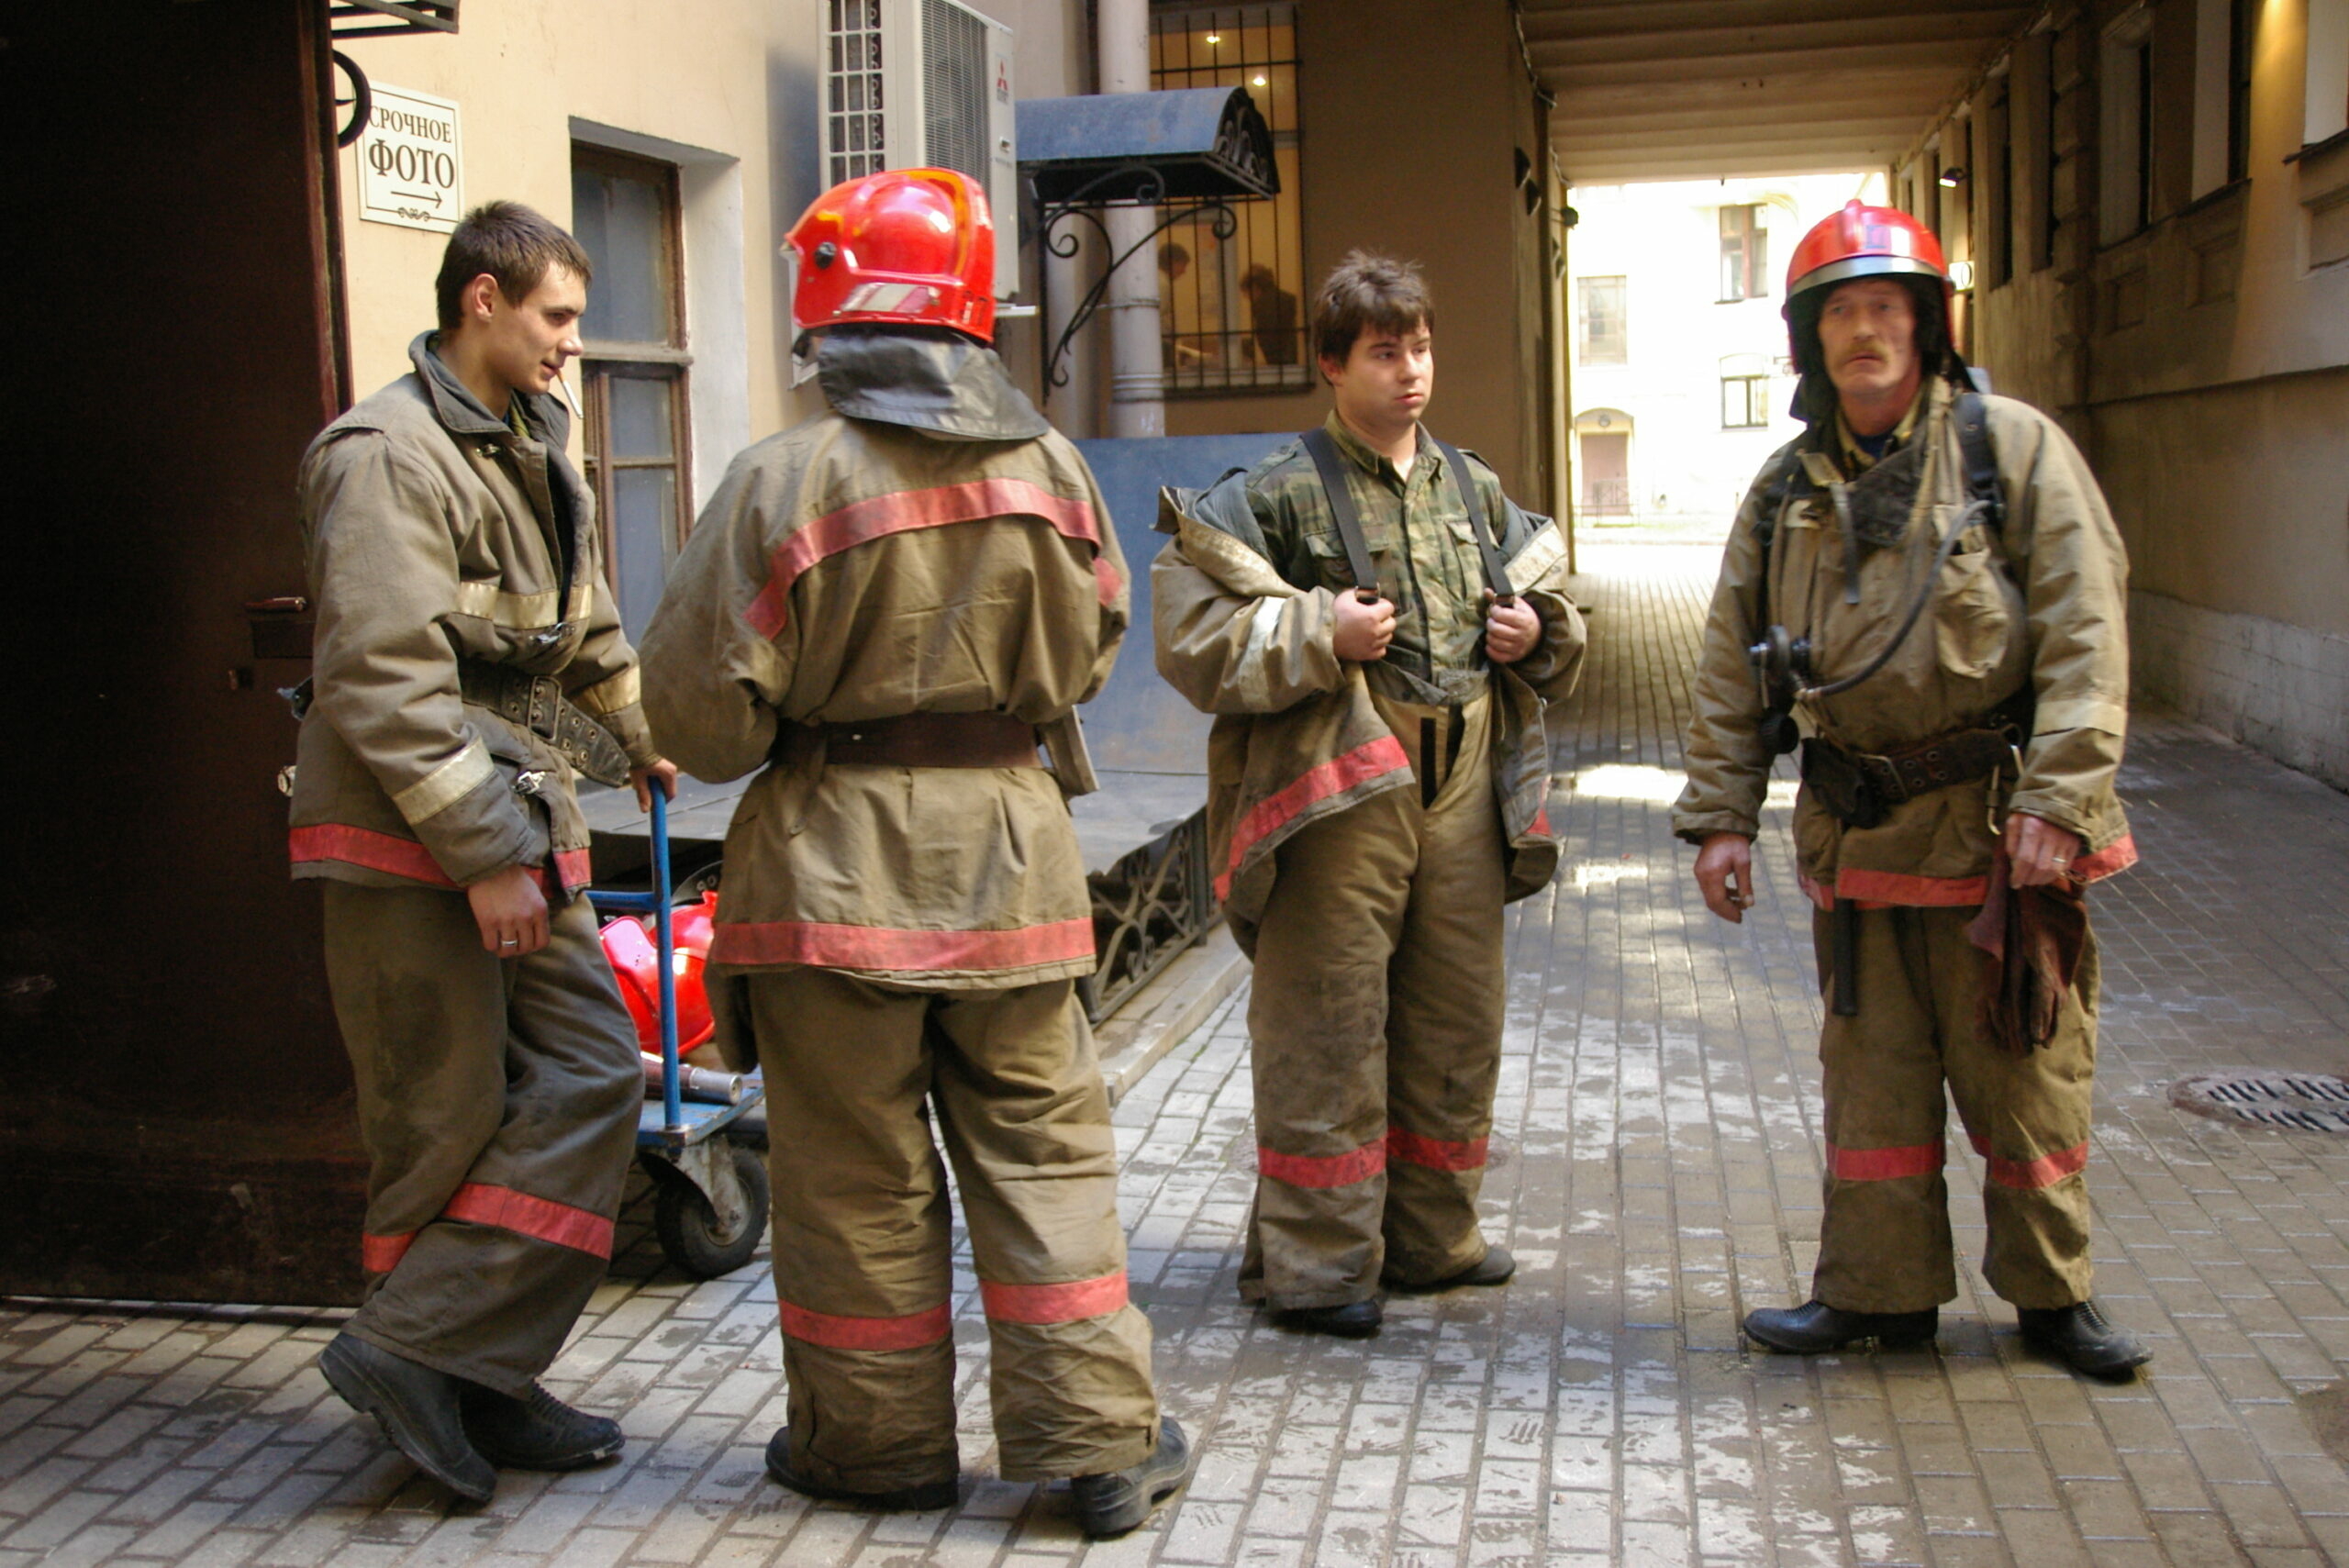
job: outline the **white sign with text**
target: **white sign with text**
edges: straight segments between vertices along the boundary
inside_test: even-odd
[[[458,104],[425,94],[375,84],[369,123],[355,146],[362,219],[445,233],[452,231],[463,211]]]

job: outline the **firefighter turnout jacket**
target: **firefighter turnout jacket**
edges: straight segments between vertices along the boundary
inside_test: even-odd
[[[563,454],[569,414],[553,396],[514,395],[525,434],[486,410],[440,361],[429,332],[410,345],[413,372],[355,406],[316,438],[302,464],[299,487],[317,622],[312,699],[302,723],[292,800],[290,848],[295,874],[383,886],[465,887],[515,864],[538,867],[557,899],[589,881],[588,832],[574,799],[572,766],[548,737],[482,702],[480,676],[511,683],[543,676],[616,739],[632,765],[657,761],[640,712],[636,662],[602,577],[600,536],[591,495]],[[477,673],[470,701],[460,662]]]

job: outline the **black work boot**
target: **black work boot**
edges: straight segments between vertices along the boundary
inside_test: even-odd
[[[1389,1288],[1410,1294],[1432,1294],[1465,1286],[1493,1286],[1505,1283],[1514,1275],[1517,1264],[1512,1253],[1504,1246],[1491,1243],[1483,1258],[1474,1264],[1453,1274],[1425,1283],[1411,1282],[1397,1274],[1382,1273],[1381,1284]]]
[[[1343,1338],[1364,1339],[1377,1335],[1383,1323],[1383,1307],[1375,1297],[1338,1306],[1280,1309],[1275,1316],[1281,1325],[1298,1331],[1319,1333]]]
[[[2022,1336],[2029,1344],[2082,1373],[2101,1378],[2118,1378],[2150,1361],[2153,1352],[2134,1333],[2110,1322],[2093,1299],[2065,1307],[2049,1309],[2019,1308],[2018,1315]]]
[[[959,1499],[959,1482],[955,1477],[876,1492],[859,1491],[816,1481],[798,1473],[791,1464],[790,1429],[787,1426],[778,1429],[766,1446],[765,1463],[769,1476],[788,1488],[809,1497],[847,1503],[879,1511],[929,1511],[953,1507]]]
[[[423,1472],[467,1503],[486,1503],[495,1492],[495,1472],[467,1439],[461,1412],[459,1379],[344,1332],[333,1339],[318,1357],[319,1369],[334,1391],[355,1410],[373,1416],[393,1443]]]
[[[1087,1537],[1097,1539],[1124,1535],[1142,1523],[1159,1502],[1181,1487],[1188,1480],[1194,1460],[1184,1430],[1173,1418],[1163,1418],[1157,1445],[1151,1454],[1135,1465],[1117,1472],[1075,1477],[1071,1484],[1071,1496],[1080,1528]]]
[[[479,1453],[495,1467],[543,1472],[568,1471],[590,1465],[619,1452],[626,1440],[617,1421],[571,1407],[534,1382],[527,1397],[511,1396],[477,1384],[466,1383],[460,1396],[464,1432]]]
[[[1775,1351],[1800,1354],[1813,1354],[1836,1350],[1860,1340],[1873,1340],[1885,1349],[1907,1348],[1932,1341],[1938,1329],[1938,1307],[1906,1313],[1859,1313],[1836,1308],[1814,1299],[1801,1307],[1784,1309],[1758,1309],[1747,1315],[1742,1326],[1747,1336]]]

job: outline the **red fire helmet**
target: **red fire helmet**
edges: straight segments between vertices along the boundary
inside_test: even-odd
[[[1800,294],[1858,277],[1888,274],[1921,274],[1948,283],[1947,268],[1942,250],[1933,233],[1912,216],[1895,208],[1865,206],[1855,199],[1811,228],[1797,245],[1789,263],[1785,290],[1789,306]]]
[[[1883,276],[1905,279],[1918,298],[1920,350],[1925,354],[1928,375],[1954,360],[1948,328],[1953,293],[1943,251],[1934,234],[1915,217],[1897,208],[1867,206],[1855,199],[1811,228],[1797,245],[1788,266],[1783,315],[1788,323],[1790,349],[1797,373],[1808,376],[1820,371],[1816,323],[1827,294],[1834,285],[1858,278]]]
[[[994,325],[995,231],[985,193],[976,182],[957,172],[940,168],[883,172],[838,185],[817,199],[791,229],[786,242],[797,262],[793,308],[795,332],[859,322],[944,326],[991,343]]]

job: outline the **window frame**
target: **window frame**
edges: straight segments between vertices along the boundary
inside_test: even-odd
[[[585,172],[644,180],[658,187],[662,212],[658,236],[664,289],[664,341],[584,339],[581,361],[582,473],[596,501],[606,586],[619,614],[628,613],[621,584],[616,476],[620,470],[673,470],[670,514],[663,518],[663,577],[690,534],[694,521],[691,423],[691,353],[686,324],[682,184],[677,164],[577,140],[572,145],[573,176]],[[611,383],[617,379],[657,380],[669,384],[670,457],[665,460],[613,457],[611,453]]]
[[[1765,373],[1720,375],[1721,400],[1720,407],[1722,430],[1766,428],[1770,422],[1769,410],[1771,376]],[[1730,417],[1732,386],[1740,389],[1736,395],[1743,402],[1745,418],[1733,420]]]
[[[1629,361],[1629,306],[1628,274],[1586,274],[1576,278],[1576,364],[1586,366],[1627,365]],[[1594,286],[1613,285],[1617,330],[1611,335],[1614,346],[1611,353],[1603,349],[1595,355],[1593,344],[1598,340],[1592,329],[1592,302]]]
[[[1256,89],[1250,78],[1262,70],[1286,70],[1290,85],[1288,115],[1265,115],[1276,162],[1286,153],[1290,167],[1276,195],[1229,205],[1241,218],[1232,239],[1215,242],[1213,272],[1205,263],[1215,204],[1170,203],[1159,212],[1167,221],[1147,255],[1134,258],[1128,266],[1160,265],[1163,395],[1173,396],[1217,396],[1309,389],[1317,381],[1310,328],[1301,181],[1304,76],[1297,0],[1255,0],[1248,4],[1154,6],[1150,16],[1152,90],[1236,84]],[[1293,314],[1293,361],[1281,363],[1267,350],[1244,281],[1261,265],[1273,272],[1275,307],[1286,302]],[[1202,63],[1186,50],[1180,62],[1168,62],[1167,43],[1199,33],[1238,34],[1238,49]],[[1187,262],[1185,280],[1171,279],[1161,261],[1174,244],[1182,246]],[[1177,331],[1177,291],[1188,288],[1196,326]],[[1285,55],[1269,35],[1285,27],[1288,38]],[[1250,48],[1251,32],[1264,35],[1261,56]],[[1212,297],[1215,325],[1208,327],[1205,311]]]
[[[1767,252],[1768,231],[1763,217],[1766,203],[1726,204],[1717,209],[1720,249],[1720,303],[1737,303],[1768,297]],[[1732,234],[1732,214],[1744,214],[1741,231]]]

